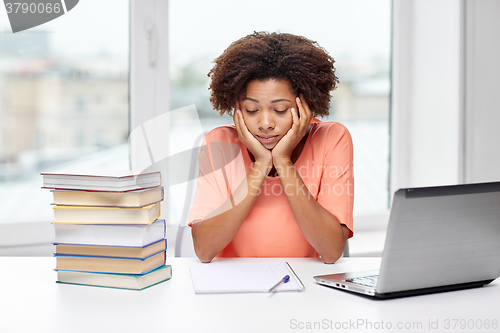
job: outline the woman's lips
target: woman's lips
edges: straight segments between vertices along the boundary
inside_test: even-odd
[[[257,138],[263,143],[271,143],[275,141],[278,137],[278,135],[257,135]]]

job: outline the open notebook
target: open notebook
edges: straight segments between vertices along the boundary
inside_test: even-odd
[[[191,267],[191,274],[195,293],[199,294],[222,293],[265,293],[286,275],[290,276],[289,282],[281,284],[274,292],[293,291],[304,291],[304,286],[287,262],[236,263],[222,263],[214,262],[209,264],[196,264]]]

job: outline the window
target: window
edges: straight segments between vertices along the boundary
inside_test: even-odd
[[[51,193],[47,190],[42,190],[40,172],[59,169],[98,168],[129,169],[127,140],[129,129],[129,2],[120,0],[88,0],[79,2],[75,8],[58,18],[35,28],[15,33],[5,23],[9,22],[4,5],[0,7],[0,90],[0,221],[52,221],[53,217],[51,206]],[[113,23],[108,23],[111,16]]]
[[[252,1],[249,6],[232,1],[169,0],[169,26],[171,105],[172,110],[195,103],[202,127],[205,132],[217,126],[232,123],[232,118],[226,115],[222,117],[210,106],[207,74],[212,66],[212,60],[223,52],[230,43],[254,31],[279,31],[302,35],[316,41],[334,57],[340,83],[338,89],[332,93],[332,99],[330,116],[321,120],[340,121],[350,130],[354,144],[355,190],[355,213],[365,213],[388,209],[389,137],[390,56],[391,32],[391,0],[351,1],[347,0],[327,1],[311,1],[306,4],[302,1]],[[178,139],[190,135],[189,126],[185,119],[173,119],[171,123],[171,145],[180,146],[184,140]],[[179,221],[184,195],[171,194],[170,221]]]

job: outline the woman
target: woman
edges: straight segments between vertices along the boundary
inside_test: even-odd
[[[339,82],[335,75],[334,60],[315,42],[303,37],[282,33],[255,32],[233,43],[214,61],[215,65],[208,75],[211,79],[211,102],[216,110],[233,114],[234,125],[218,127],[206,135],[204,148],[199,155],[200,175],[194,202],[189,219],[196,254],[202,262],[210,262],[215,256],[228,257],[321,257],[325,263],[334,263],[341,255],[347,239],[352,236],[353,181],[352,160],[352,140],[346,128],[337,122],[322,122],[314,116],[328,115],[331,92]],[[231,156],[235,146],[238,158]]]

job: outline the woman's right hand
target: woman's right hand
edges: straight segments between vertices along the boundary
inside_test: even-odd
[[[272,156],[271,151],[262,145],[253,135],[248,129],[246,125],[241,111],[238,102],[236,105],[235,112],[233,116],[233,120],[237,131],[239,139],[247,148],[251,152],[255,158],[255,162],[261,162],[267,165],[272,166]]]

